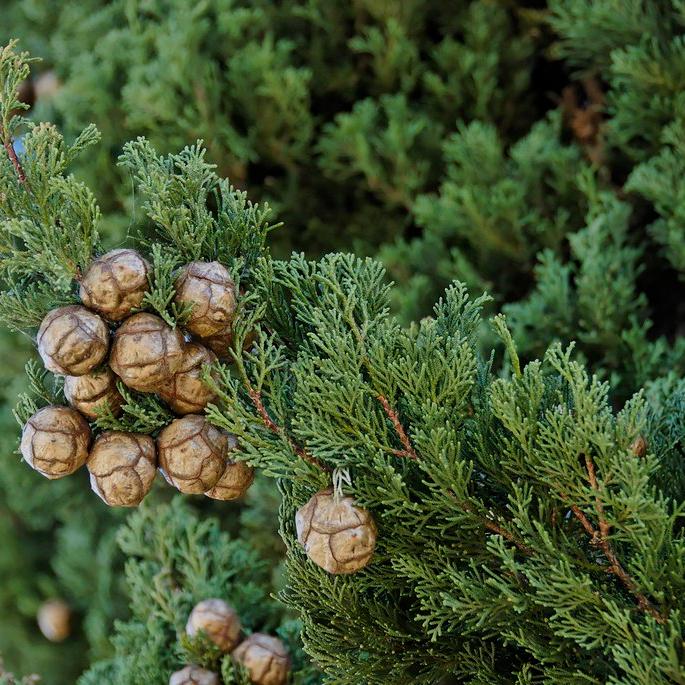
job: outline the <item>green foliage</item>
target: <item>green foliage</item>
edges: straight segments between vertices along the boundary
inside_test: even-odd
[[[492,0],[475,0],[448,6],[439,0],[396,2],[326,0],[322,1],[208,0],[197,5],[184,0],[118,1],[89,0],[56,4],[42,0],[20,3],[9,1],[11,17],[0,41],[19,35],[45,60],[43,70],[54,69],[61,81],[59,93],[38,103],[38,111],[62,122],[68,138],[94,120],[105,144],[79,166],[81,176],[93,185],[107,215],[127,216],[132,186],[124,170],[110,164],[127,141],[142,135],[166,155],[199,138],[207,142],[209,161],[254,199],[271,203],[290,230],[274,237],[278,246],[323,251],[351,244],[352,238],[372,248],[414,224],[406,211],[416,195],[436,188],[443,168],[440,152],[441,132],[454,132],[457,119],[492,122],[508,139],[524,132],[546,106],[530,91],[531,77],[538,61],[534,48],[549,39],[536,22],[515,3],[508,5]]]
[[[608,402],[609,385],[592,376],[558,344],[519,371],[514,343],[499,318],[497,328],[505,338],[516,374],[498,378],[477,348],[482,299],[471,301],[462,285],[450,287],[430,318],[406,331],[387,313],[391,293],[378,285],[383,276],[379,264],[337,254],[314,263],[295,256],[290,262],[265,264],[263,282],[286,310],[276,322],[267,318],[259,343],[245,361],[240,379],[220,378],[221,400],[211,414],[212,420],[239,435],[245,459],[282,479],[281,531],[288,546],[288,586],[281,597],[302,613],[305,649],[336,683],[433,683],[443,678],[472,683],[514,682],[635,683],[680,682],[685,676],[681,655],[683,571],[682,492],[662,484],[680,477],[681,463],[671,442],[682,428],[664,405],[637,394],[615,415]],[[346,473],[345,491],[373,513],[379,529],[378,549],[369,568],[348,577],[329,575],[309,561],[295,539],[294,512],[317,490],[329,483],[332,468]],[[651,450],[642,458],[630,451],[633,439],[648,430]],[[674,397],[665,384],[651,395]]]
[[[579,149],[561,143],[561,115],[555,113],[534,126],[530,132],[508,150],[494,125],[478,122],[461,124],[457,132],[447,138],[443,147],[446,169],[438,194],[419,195],[413,204],[412,210],[423,233],[409,242],[401,239],[381,250],[381,258],[387,263],[391,274],[403,287],[397,291],[395,307],[404,319],[412,320],[426,313],[439,292],[458,274],[472,287],[493,289],[499,298],[507,300],[517,296],[526,280],[537,253],[542,249],[559,251],[567,235],[579,227],[578,220],[586,201],[578,190],[577,175],[584,166]]]
[[[320,681],[315,670],[303,663],[297,630],[280,605],[268,594],[271,584],[269,564],[254,552],[247,541],[233,538],[222,531],[216,518],[199,518],[179,496],[169,504],[145,504],[130,517],[118,535],[119,545],[126,556],[126,581],[130,599],[131,617],[117,624],[114,642],[116,654],[111,660],[96,665],[79,680],[79,685],[143,682],[153,685],[167,685],[170,673],[192,662],[224,673],[225,682],[241,682],[229,679],[228,674],[234,672],[229,655],[224,657],[207,638],[189,639],[184,633],[186,620],[195,603],[211,597],[222,598],[237,610],[245,631],[278,632],[295,658],[292,681],[296,685],[312,685]]]

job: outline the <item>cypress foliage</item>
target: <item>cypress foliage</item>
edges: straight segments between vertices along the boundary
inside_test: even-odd
[[[221,257],[248,289],[235,334],[236,364],[220,367],[213,421],[239,435],[246,459],[280,481],[281,532],[287,548],[287,585],[280,597],[301,616],[305,649],[332,681],[342,683],[676,683],[685,681],[682,652],[684,361],[682,332],[685,249],[681,227],[683,4],[552,1],[546,20],[481,0],[445,16],[442,3],[223,3],[42,3],[9,4],[12,33],[54,27],[50,40],[29,40],[63,80],[59,95],[37,107],[62,123],[70,144],[92,119],[102,128],[103,144],[76,158],[97,136],[91,127],[73,147],[48,125],[30,128],[24,164],[49,219],[37,215],[7,158],[0,162],[1,225],[11,244],[0,309],[14,329],[32,329],[49,307],[72,300],[71,279],[94,245],[115,244],[129,227],[139,229],[155,258],[155,288],[145,305],[172,321],[185,315],[171,307],[170,275],[178,262],[193,255]],[[143,592],[168,558],[177,570],[185,563],[162,541],[190,535],[197,541],[191,558],[277,558],[270,535],[273,494],[252,500],[240,513],[250,544],[226,519],[234,541],[180,503],[140,511],[118,534],[127,556],[131,614],[115,630],[114,653],[106,638],[115,616],[125,614],[113,526],[122,520],[85,501],[86,485],[77,478],[47,485],[12,457],[11,403],[27,384],[19,368],[7,367],[3,400],[0,525],[32,532],[31,550],[21,556],[8,544],[0,563],[22,598],[19,620],[6,585],[0,596],[14,618],[0,633],[0,646],[13,670],[43,672],[47,683],[72,682],[88,661],[100,660],[82,682],[162,682],[187,655],[174,617]],[[294,511],[334,479],[377,519],[380,540],[372,565],[351,577],[334,578],[311,564],[294,538]],[[379,252],[397,286],[390,288],[381,263],[337,254],[313,262],[298,254],[275,260],[260,248],[272,223],[210,168],[199,145],[166,157],[198,136],[208,141],[207,157],[252,197],[271,199],[293,232],[275,232],[277,254],[304,245],[313,253],[353,242],[359,252]],[[49,650],[27,645],[28,623],[42,597],[66,595],[83,620],[85,642]],[[559,107],[553,112],[530,95],[531,77],[550,29],[557,34],[553,53],[560,62]],[[126,417],[152,432],[169,419],[133,395]],[[209,571],[184,577],[180,612],[222,574]],[[267,602],[262,625],[297,632],[282,610]],[[150,521],[154,510],[156,550],[143,552],[135,526]],[[64,173],[68,162],[105,200],[102,220],[90,190]],[[236,353],[256,327],[262,335],[247,357]],[[298,660],[296,682],[316,682],[319,676]],[[242,677],[226,659],[222,672],[226,684]],[[65,242],[63,225],[80,226],[79,240]],[[507,313],[487,327],[481,309]],[[469,299],[466,289],[491,291],[493,299]],[[264,574],[254,597],[274,588]],[[17,349],[29,349],[22,337],[4,338]],[[255,226],[259,245],[248,243]]]

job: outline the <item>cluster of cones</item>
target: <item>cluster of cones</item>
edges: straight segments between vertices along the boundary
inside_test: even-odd
[[[222,653],[230,653],[234,661],[246,670],[251,682],[255,685],[285,685],[288,681],[291,665],[290,658],[283,642],[277,638],[264,633],[254,633],[241,640],[242,628],[239,617],[235,609],[221,599],[208,599],[200,602],[193,608],[186,625],[186,632],[189,637],[203,635],[216,645]],[[191,664],[172,674],[169,680],[169,685],[219,685],[219,676],[214,672],[197,665]]]
[[[20,449],[26,463],[51,480],[68,475],[87,464],[93,489],[109,506],[136,506],[150,490],[158,467],[168,482],[182,492],[226,500],[240,497],[252,483],[254,473],[248,465],[228,458],[236,446],[235,437],[207,422],[203,410],[215,397],[201,377],[203,367],[228,353],[237,301],[236,287],[227,269],[217,262],[193,262],[181,268],[175,283],[175,305],[189,313],[183,330],[169,326],[160,316],[146,312],[133,313],[142,306],[150,287],[150,265],[137,251],[119,248],[94,260],[80,281],[80,304],[57,308],[46,315],[37,334],[38,351],[47,370],[64,377],[64,394],[69,406],[52,405],[41,408],[25,423]],[[118,388],[119,381],[136,392],[157,394],[177,416],[155,439],[148,435],[118,431],[103,431],[93,440],[89,422],[110,411],[115,417],[122,411],[123,399]]]

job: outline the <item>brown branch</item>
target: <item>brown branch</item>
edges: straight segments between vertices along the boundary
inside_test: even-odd
[[[22,166],[16,154],[12,142],[3,136],[3,146],[4,146],[8,156],[14,167],[20,183],[24,185],[28,186],[26,176]]]
[[[572,505],[571,510],[591,538],[591,544],[599,547],[609,563],[608,572],[616,576],[633,595],[636,599],[639,607],[654,618],[658,623],[663,624],[667,619],[649,600],[640,590],[636,582],[623,567],[615,553],[608,538],[610,527],[605,517],[604,508],[599,496],[599,485],[596,477],[595,466],[589,456],[585,455],[586,468],[588,472],[588,479],[593,490],[597,494],[595,506],[599,523],[599,531],[595,528],[578,506]]]
[[[416,460],[418,456],[411,443],[395,411],[393,410],[388,401],[382,394],[376,397],[383,407],[386,414],[392,423],[399,438],[404,448],[403,450],[392,450],[392,453],[396,456],[404,457]]]
[[[599,485],[596,476],[595,467],[590,457],[586,453],[585,460],[586,468],[588,472],[589,481],[593,490],[597,493],[596,500],[596,508],[598,516],[599,526],[599,531],[601,538],[606,539],[610,533],[610,527],[605,516],[603,504],[600,497],[599,490]]]
[[[286,434],[284,430],[273,421],[266,410],[262,401],[260,393],[249,386],[248,393],[251,400],[266,427],[274,433],[286,439],[292,449],[300,458],[326,472],[331,472],[332,469],[310,454],[302,447],[298,445]]]
[[[520,540],[515,534],[504,528],[494,521],[476,512],[473,506],[467,502],[460,502],[459,504],[463,510],[475,516],[485,528],[503,537],[516,546],[520,551],[529,556],[533,556],[536,552]]]

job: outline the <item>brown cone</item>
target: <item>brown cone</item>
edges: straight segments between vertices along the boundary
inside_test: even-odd
[[[237,612],[231,606],[221,599],[214,598],[201,601],[195,605],[188,619],[186,626],[186,632],[191,638],[202,632],[224,653],[230,652],[238,644],[242,627]]]
[[[179,369],[182,362],[185,342],[180,331],[170,327],[158,316],[148,313],[138,313],[127,319],[116,331],[110,357],[110,365],[112,369],[128,387],[143,392],[153,392],[170,378]]]
[[[49,640],[53,642],[61,642],[69,636],[71,631],[70,626],[71,611],[68,605],[64,601],[57,599],[45,601],[40,607],[37,614],[37,620],[39,628],[43,635]]]
[[[254,633],[245,639],[232,653],[233,659],[246,668],[249,674],[250,680],[254,685],[285,685],[288,680],[290,669],[290,658],[283,642],[277,638],[263,633]]]
[[[208,423],[202,415],[188,415],[174,421],[162,430],[157,439],[157,443],[160,469],[168,482],[182,492],[189,494],[201,494],[215,486],[224,471],[227,457],[227,434]]]
[[[57,479],[71,474],[83,465],[87,459],[91,433],[88,423],[76,410],[67,407],[55,406],[47,406],[35,413],[27,422],[23,429],[21,443],[21,452],[24,459],[31,467],[49,479]]]
[[[148,275],[150,270],[150,265],[137,251],[129,249],[116,249],[103,255],[91,263],[80,284],[80,296],[83,303],[88,307],[95,310],[112,321],[119,321],[128,316],[133,309],[140,306],[146,293],[149,289]]]
[[[90,372],[105,360],[109,347],[109,331],[107,325],[98,315],[79,305],[71,305],[54,309],[46,315],[42,322],[37,335],[38,350],[46,369],[56,374],[78,376]]]
[[[341,497],[338,501],[330,490],[324,490],[315,494],[296,514],[296,525],[298,540],[304,547],[306,554],[312,561],[332,574],[347,574],[355,572],[367,565],[371,559],[375,548],[377,532],[375,523],[369,512],[357,506],[351,497]]]
[[[191,343],[186,345],[180,367],[170,379],[158,389],[159,395],[171,408],[177,415],[196,414],[203,412],[206,406],[216,398],[214,394],[201,379],[201,373],[204,365],[211,364],[217,361],[216,355],[201,345]]]
[[[151,489],[156,473],[157,463],[155,443],[151,436],[115,431],[107,431],[98,436],[91,450],[87,464],[92,489],[104,502],[111,506],[123,506],[128,507],[138,505]]]
[[[183,268],[175,284],[176,290],[175,301],[178,306],[191,305],[192,309],[185,327],[192,333],[201,338],[208,338],[228,329],[232,323],[236,308],[236,290],[235,285],[227,269],[218,262],[192,262]]]
[[[170,677],[169,681],[169,685],[219,685],[220,682],[217,674],[211,671],[207,670],[195,665],[189,665],[182,669],[173,673]]]
[[[69,404],[89,419],[93,420],[98,417],[103,408],[107,405],[115,416],[119,414],[123,400],[116,386],[116,377],[108,366],[81,376],[66,376],[64,386],[64,394]]]
[[[213,488],[204,493],[205,495],[213,499],[226,501],[237,499],[243,496],[254,481],[254,469],[244,462],[234,461],[227,459],[226,466],[221,476]],[[237,440],[235,436],[231,434],[227,434],[227,438],[228,452],[235,450],[237,446]]]

